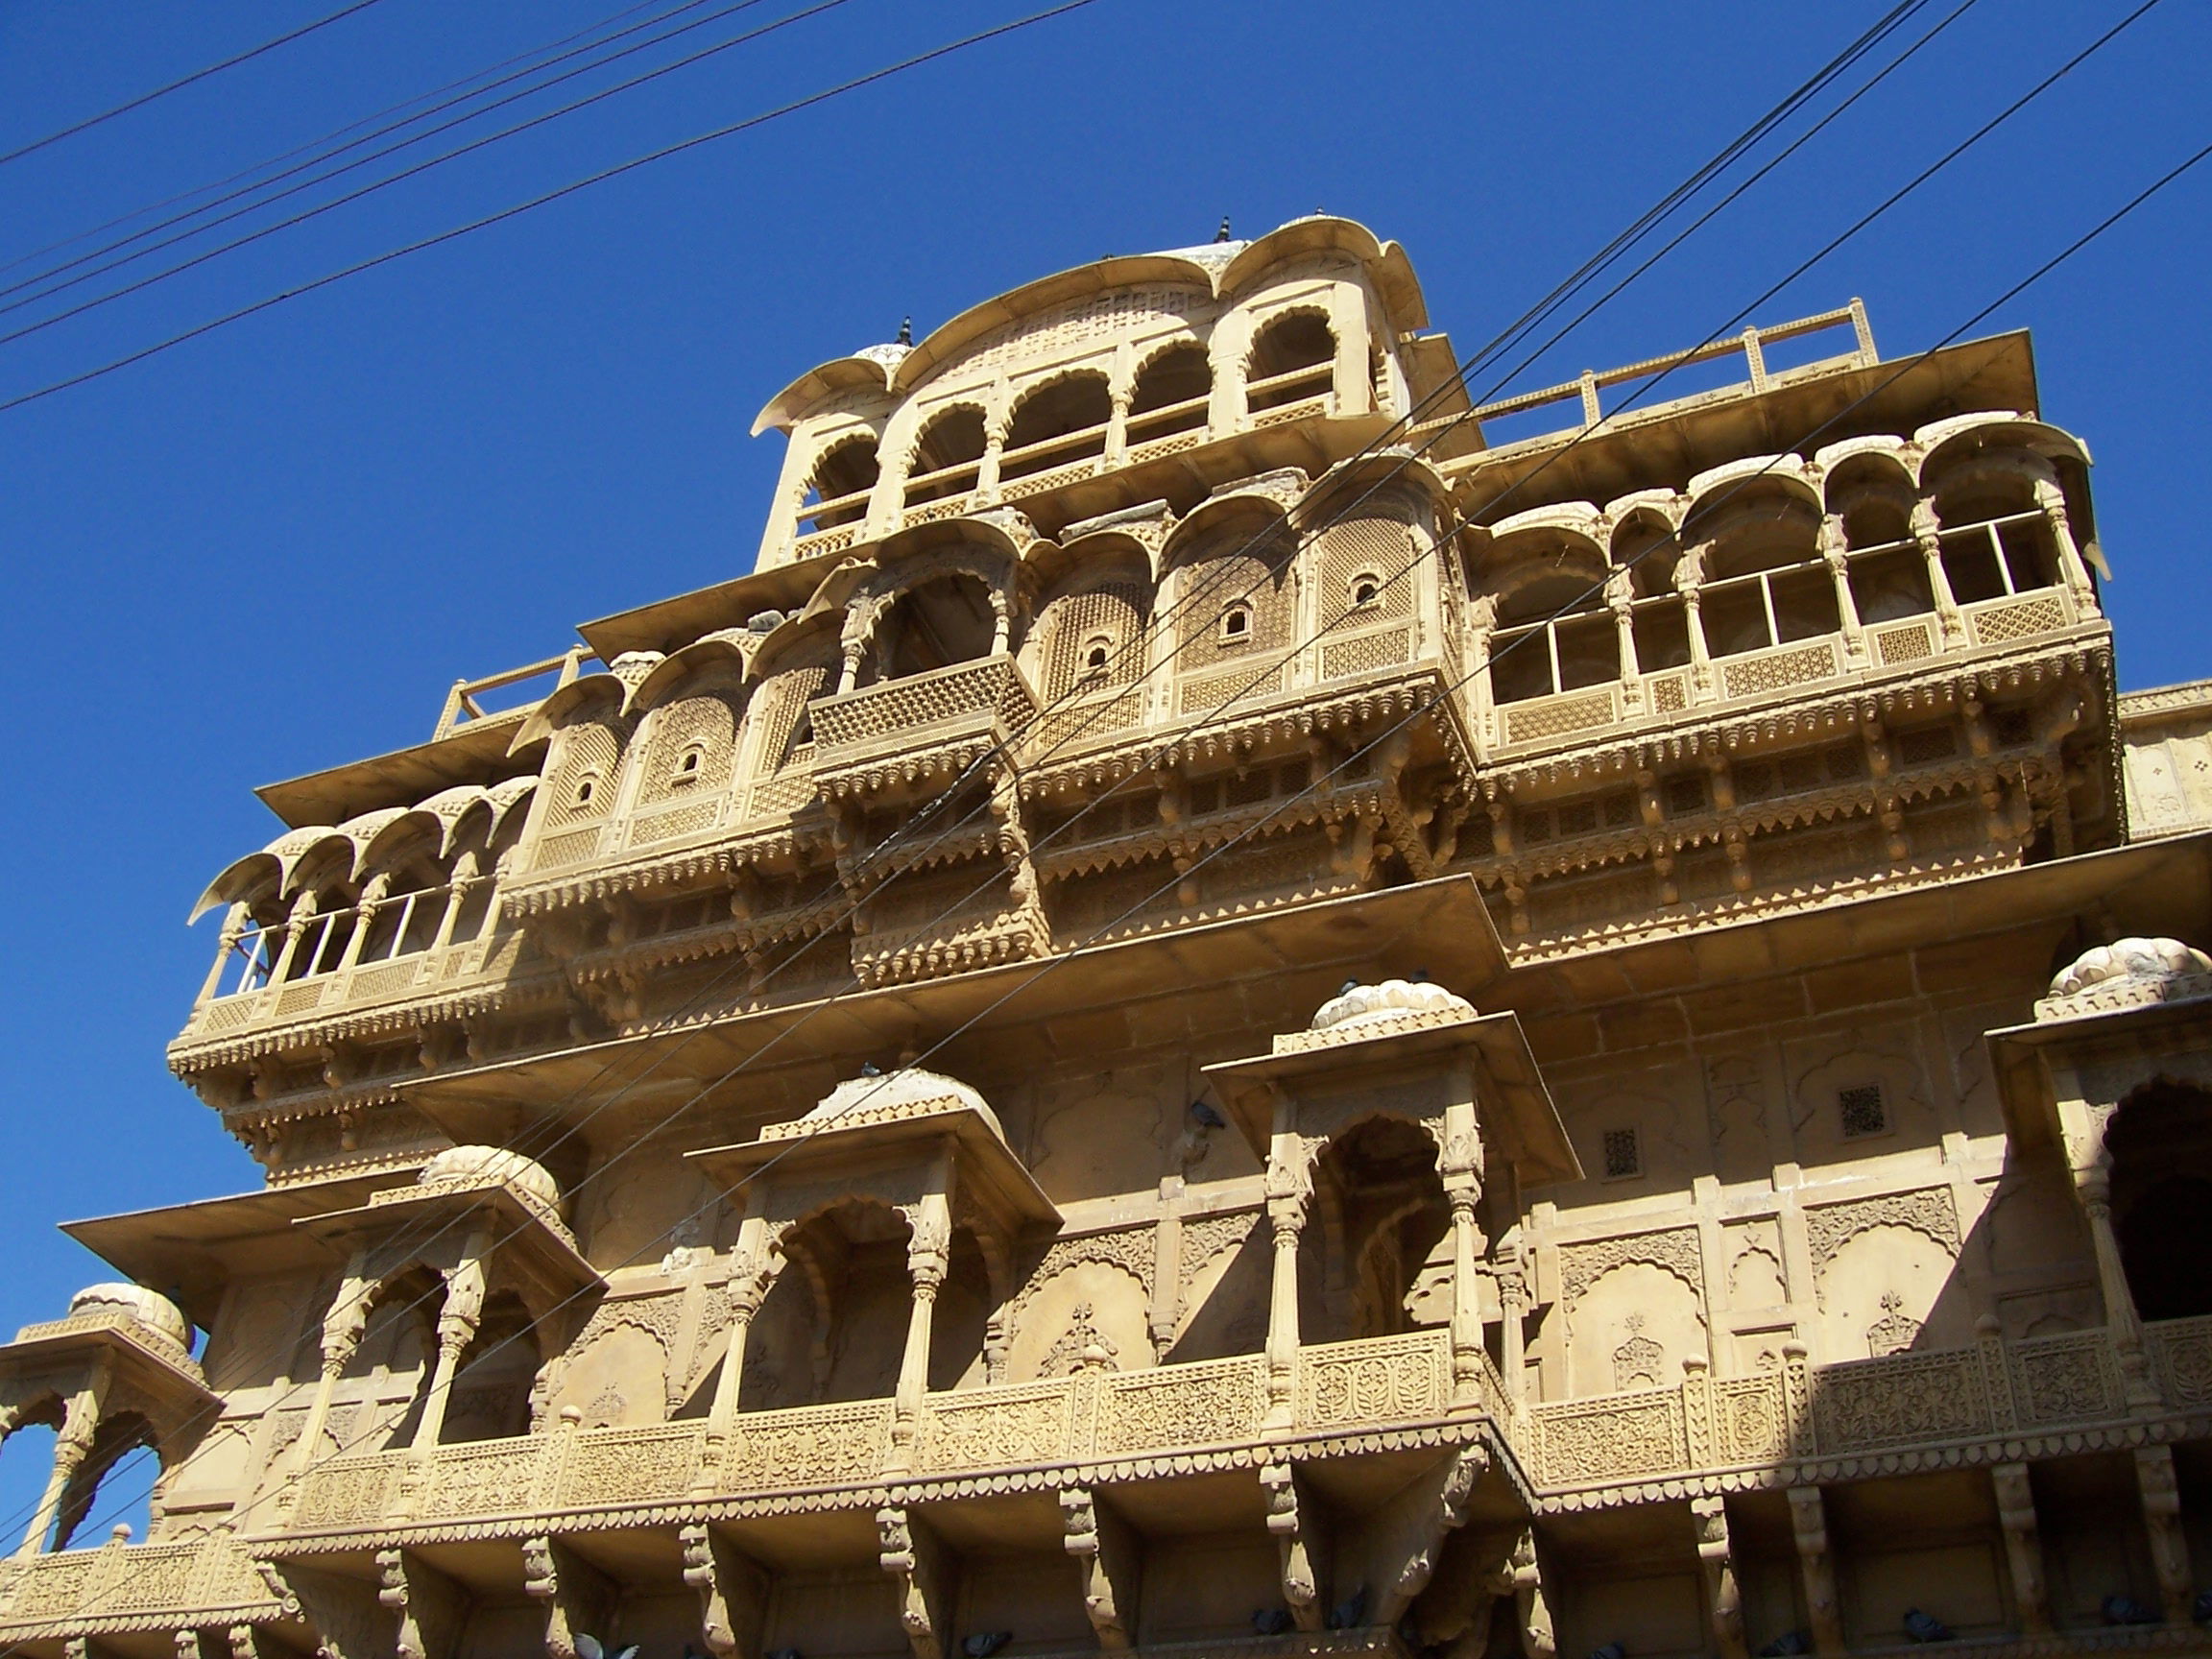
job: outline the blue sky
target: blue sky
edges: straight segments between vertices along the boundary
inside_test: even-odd
[[[254,1169],[162,1065],[213,946],[181,920],[207,877],[276,830],[251,786],[426,738],[450,681],[560,652],[576,621],[739,573],[750,565],[781,443],[746,437],[757,407],[804,368],[1096,255],[1207,241],[1225,212],[1243,235],[1323,206],[1406,244],[1439,325],[1469,352],[1876,17],[1877,4],[1313,5],[1303,0],[1100,0],[1081,12],[651,168],[260,315],[100,381],[0,415],[0,543],[27,706],[0,814],[12,937],[1,1013],[12,1216],[0,1327],[50,1316],[101,1270],[51,1222],[244,1189]],[[2124,687],[2212,673],[2200,635],[2212,577],[2176,515],[2203,479],[2212,338],[2202,283],[2212,249],[2209,164],[1984,325],[2033,329],[2047,416],[2090,443]],[[1022,11],[1000,0],[847,0],[832,11],[0,350],[0,400],[88,368],[276,290],[680,137],[774,106]],[[1929,345],[2208,136],[2201,97],[2212,11],[2169,0],[1924,189],[1758,311],[1769,323],[1863,297],[1885,352]],[[614,12],[618,0],[384,0],[309,38],[0,169],[0,262],[221,176]],[[1860,106],[1514,382],[1517,389],[1689,345],[2128,10],[2106,0],[1984,0]],[[0,151],[335,10],[296,0],[20,0],[0,10]],[[0,1459],[0,1526],[41,1478],[23,1450]]]

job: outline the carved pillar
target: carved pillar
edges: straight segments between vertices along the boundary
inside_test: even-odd
[[[2125,1270],[2111,1218],[2108,1170],[2099,1166],[2078,1175],[2078,1189],[2089,1225],[2105,1310],[2107,1334],[2122,1369],[2128,1405],[2137,1407],[2154,1407],[2158,1398],[2149,1373],[2142,1328]]]
[[[454,1652],[468,1611],[468,1597],[459,1585],[408,1551],[387,1548],[376,1552],[380,1602],[397,1616],[397,1659],[446,1659]]]
[[[60,1513],[64,1495],[83,1469],[92,1447],[106,1383],[107,1365],[104,1360],[97,1369],[93,1382],[70,1398],[63,1406],[62,1420],[57,1433],[49,1478],[16,1554],[30,1557],[42,1552]]]
[[[389,891],[391,877],[389,873],[380,871],[373,875],[363,890],[357,905],[354,926],[333,971],[343,971],[355,965],[363,950],[369,930]]]
[[[1963,643],[1965,637],[1964,623],[1942,562],[1939,527],[1932,502],[1923,499],[1914,506],[1911,518],[1911,531],[1922,554],[1931,590],[1935,597],[1940,636],[1947,644]]]
[[[1067,1488],[1059,1493],[1064,1527],[1064,1548],[1076,1563],[1081,1575],[1085,1608],[1102,1649],[1126,1649],[1135,1646],[1137,1613],[1140,1602],[1142,1546],[1125,1522],[1090,1488]]]
[[[991,655],[1003,655],[1009,650],[1012,619],[1012,605],[1009,596],[999,589],[993,588],[987,596],[994,614],[994,630]]]
[[[2133,1456],[2141,1503],[2165,1621],[2170,1624],[2187,1625],[2193,1615],[2193,1582],[2187,1544],[2182,1527],[2176,1473],[2171,1447],[2163,1444],[2136,1448]]]
[[[1525,1327],[1529,1299],[1526,1260],[1516,1232],[1495,1252],[1494,1272],[1501,1303],[1501,1377],[1508,1403],[1518,1410],[1525,1398],[1526,1378]]]
[[[922,1521],[903,1508],[888,1506],[877,1511],[880,1567],[894,1578],[898,1593],[901,1622],[914,1659],[943,1659],[951,1634],[950,1623],[951,1605],[946,1557],[934,1535]]]
[[[1631,571],[1623,567],[1610,571],[1604,583],[1604,599],[1613,616],[1616,628],[1619,676],[1623,687],[1623,705],[1629,710],[1640,710],[1645,705],[1640,664],[1634,637],[1632,609],[1633,593]]]
[[[1555,1659],[1556,1644],[1553,1623],[1545,1596],[1540,1566],[1534,1548],[1532,1531],[1524,1531],[1512,1551],[1510,1570],[1525,1659]]]
[[[1101,470],[1113,470],[1123,464],[1128,446],[1128,424],[1134,389],[1125,385],[1117,388],[1112,394],[1104,452],[1100,465]]]
[[[271,983],[279,983],[289,977],[301,942],[316,909],[317,896],[313,889],[303,889],[296,897],[287,916],[283,942],[270,974]]]
[[[1709,1623],[1717,1649],[1723,1659],[1745,1659],[1747,1651],[1744,1636],[1741,1591],[1733,1571],[1731,1546],[1723,1500],[1718,1496],[1703,1496],[1692,1499],[1692,1515],[1696,1529],[1699,1568],[1704,1586]]]
[[[2034,495],[2050,528],[2058,551],[2058,574],[2061,582],[2072,592],[2083,615],[2096,613],[2099,607],[2087,567],[2073,535],[2065,508],[2063,492],[2057,485],[2045,480],[2037,480],[2034,486]]]
[[[1820,1659],[1838,1659],[1844,1651],[1842,1629],[1821,1493],[1817,1486],[1798,1486],[1788,1489],[1795,1546],[1797,1551],[1805,1601],[1812,1629],[1815,1654]]]
[[[699,1479],[702,1489],[712,1489],[722,1460],[721,1450],[731,1436],[737,1411],[749,1328],[779,1274],[783,1261],[781,1246],[781,1231],[757,1215],[748,1215],[741,1224],[727,1288],[732,1308],[732,1321],[727,1345],[718,1369]]]
[[[1696,571],[1692,569],[1677,575],[1677,586],[1684,602],[1686,637],[1690,652],[1690,672],[1693,688],[1700,699],[1710,699],[1714,686],[1712,662],[1702,624],[1700,581]]]
[[[685,1526],[678,1534],[683,1552],[685,1582],[699,1593],[702,1604],[702,1631],[710,1651],[722,1659],[758,1655],[770,1588],[767,1573],[703,1523]]]
[[[228,907],[222,925],[215,957],[193,1006],[196,1011],[203,1007],[214,997],[231,954],[239,946],[251,918],[249,908],[244,902],[237,902]]]
[[[1450,1334],[1455,1402],[1462,1404],[1477,1400],[1483,1357],[1483,1332],[1477,1259],[1488,1249],[1477,1222],[1477,1208],[1481,1197],[1484,1164],[1480,1138],[1476,1125],[1471,1076],[1455,1078],[1454,1098],[1445,1113],[1439,1171],[1452,1215],[1455,1273]]]
[[[2051,1630],[2044,1570],[2029,1472],[2024,1462],[1994,1465],[1991,1475],[2011,1578],[2014,1604],[2023,1634],[2042,1634]]]
[[[445,905],[431,946],[432,950],[441,950],[450,944],[460,917],[480,878],[477,855],[472,849],[459,854],[454,864]]]
[[[1847,558],[1847,538],[1842,520],[1832,515],[1823,517],[1820,529],[1820,551],[1833,584],[1837,607],[1848,661],[1864,662],[1868,657],[1863,628],[1849,581]]]
[[[1298,1629],[1310,1632],[1323,1631],[1333,1567],[1334,1534],[1325,1505],[1302,1482],[1294,1466],[1288,1463],[1263,1464],[1259,1476],[1267,1498],[1267,1528],[1278,1542],[1281,1584],[1285,1601]]]
[[[445,1275],[445,1292],[437,1324],[438,1350],[432,1381],[413,1443],[420,1448],[434,1448],[440,1441],[451,1388],[461,1358],[479,1329],[487,1286],[485,1257],[492,1245],[490,1230],[479,1227],[469,1237],[457,1265]]]
[[[545,1618],[544,1648],[549,1659],[578,1659],[576,1633],[608,1631],[619,1596],[619,1587],[601,1571],[552,1537],[543,1535],[522,1540],[525,1593],[542,1601]]]
[[[1298,1250],[1312,1190],[1301,1138],[1292,1132],[1278,1135],[1267,1176],[1267,1214],[1273,1240],[1272,1279],[1266,1348],[1268,1405],[1263,1427],[1269,1431],[1287,1431],[1294,1419],[1294,1379],[1299,1347]]]
[[[368,1278],[366,1253],[356,1251],[349,1261],[344,1277],[324,1320],[321,1341],[321,1364],[317,1388],[299,1439],[290,1475],[294,1480],[305,1473],[317,1457],[320,1441],[325,1427],[336,1383],[363,1338],[373,1283]]]
[[[923,1400],[926,1387],[934,1304],[948,1271],[950,1238],[950,1214],[945,1173],[941,1165],[935,1190],[926,1192],[911,1210],[908,1264],[913,1295],[905,1345],[894,1399],[892,1464],[897,1469],[910,1468]]]

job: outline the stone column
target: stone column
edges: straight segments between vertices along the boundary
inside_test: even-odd
[[[356,907],[355,924],[333,972],[342,971],[355,966],[363,950],[369,929],[389,890],[391,879],[390,873],[381,871],[373,875],[363,890]]]
[[[2138,1447],[2133,1454],[2140,1499],[2165,1621],[2171,1625],[2187,1626],[2192,1620],[2194,1584],[2172,1450],[2165,1444]]]
[[[895,1469],[910,1469],[927,1375],[934,1304],[949,1268],[950,1223],[949,1195],[942,1178],[910,1210],[909,1273],[914,1297],[894,1402],[892,1458]]]
[[[1502,1380],[1508,1404],[1518,1410],[1525,1397],[1525,1322],[1529,1299],[1525,1259],[1517,1237],[1497,1251],[1494,1270],[1500,1297],[1502,1323],[1501,1353]]]
[[[477,855],[472,849],[462,853],[455,861],[447,892],[445,909],[441,917],[431,947],[433,952],[442,950],[450,944],[460,917],[471,891],[479,879]]]
[[[2089,573],[2073,535],[2065,509],[2063,492],[2057,485],[2038,480],[2034,487],[2035,498],[2051,529],[2058,551],[2059,580],[2073,594],[2083,615],[2096,613],[2099,608]]]
[[[206,1004],[215,995],[230,954],[240,944],[250,918],[249,906],[242,901],[230,904],[222,925],[214,960],[193,1007],[196,1012]]]
[[[1701,610],[1702,550],[1701,546],[1686,555],[1676,575],[1676,587],[1684,601],[1686,636],[1691,657],[1690,673],[1693,689],[1697,699],[1710,700],[1715,684],[1711,658],[1703,629]]]
[[[1266,1349],[1268,1404],[1263,1427],[1270,1431],[1288,1430],[1294,1419],[1294,1381],[1299,1344],[1298,1248],[1311,1199],[1311,1185],[1302,1140],[1295,1132],[1277,1133],[1266,1180],[1266,1209],[1273,1240],[1272,1279]],[[1286,1106],[1278,1106],[1278,1121],[1286,1115]]]
[[[1995,1465],[1990,1472],[2009,1567],[2015,1609],[2023,1634],[2039,1635],[2051,1630],[2036,1515],[2027,1464],[2017,1462]]]
[[[1115,390],[1112,396],[1104,450],[1100,465],[1102,470],[1109,470],[1123,465],[1128,447],[1128,424],[1133,397],[1133,387],[1123,386]]]
[[[271,984],[281,983],[289,974],[303,935],[316,911],[317,896],[313,889],[306,889],[298,894],[287,915],[284,939],[270,974]]]
[[[62,1420],[57,1434],[50,1476],[16,1554],[23,1557],[36,1556],[45,1549],[47,1537],[54,1527],[66,1490],[84,1464],[92,1448],[107,1381],[107,1361],[101,1361],[91,1382],[64,1404]]]
[[[1821,1492],[1817,1486],[1795,1486],[1787,1490],[1791,1515],[1793,1537],[1798,1555],[1805,1602],[1812,1628],[1815,1654],[1820,1659],[1838,1659],[1844,1651],[1843,1632]]]
[[[1731,1545],[1722,1497],[1715,1495],[1692,1499],[1692,1513],[1697,1535],[1697,1553],[1706,1598],[1709,1627],[1722,1659],[1746,1659],[1741,1591],[1733,1569]]]
[[[1820,532],[1821,554],[1832,579],[1847,661],[1863,663],[1868,659],[1868,646],[1849,581],[1847,558],[1847,538],[1842,520],[1831,515],[1823,517]]]
[[[357,1251],[349,1262],[345,1276],[324,1320],[321,1341],[321,1364],[317,1388],[295,1450],[291,1478],[296,1480],[311,1467],[329,1414],[335,1384],[361,1343],[374,1283],[368,1278],[366,1253]]]
[[[487,1288],[486,1256],[492,1245],[491,1230],[480,1226],[469,1235],[456,1266],[445,1275],[445,1292],[437,1323],[438,1349],[432,1382],[413,1443],[417,1448],[434,1448],[439,1444],[452,1385],[462,1357],[479,1329]]]
[[[1480,1283],[1477,1269],[1478,1255],[1488,1250],[1478,1226],[1477,1210],[1481,1196],[1484,1158],[1475,1115],[1473,1075],[1462,1070],[1454,1076],[1451,1102],[1446,1109],[1440,1140],[1439,1172],[1451,1212],[1454,1239],[1454,1286],[1450,1333],[1455,1402],[1463,1404],[1477,1400],[1483,1355]]]
[[[728,1342],[717,1374],[707,1436],[708,1451],[701,1467],[702,1480],[711,1481],[724,1459],[720,1451],[731,1437],[738,1408],[742,1375],[750,1325],[776,1281],[783,1262],[779,1242],[782,1232],[758,1215],[748,1215],[741,1224],[727,1289],[733,1311]]]
[[[2111,1217],[2108,1171],[2100,1166],[2078,1175],[2078,1189],[2089,1225],[2105,1310],[2107,1334],[2122,1369],[2128,1405],[2136,1408],[2157,1405],[2156,1391],[2149,1373],[2142,1328],[2127,1280]]]
[[[1942,562],[1938,524],[1932,502],[1924,500],[1915,505],[1911,517],[1911,529],[1924,559],[1931,590],[1935,598],[1940,637],[1948,644],[1963,644],[1965,637],[1964,623]]]

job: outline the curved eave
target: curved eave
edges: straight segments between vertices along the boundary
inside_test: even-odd
[[[1293,221],[1257,239],[1239,252],[1220,274],[1216,291],[1226,298],[1255,284],[1270,270],[1292,259],[1322,252],[1341,252],[1359,261],[1396,329],[1401,333],[1429,326],[1425,299],[1402,246],[1382,240],[1358,222],[1328,215],[1316,215]]]
[[[887,395],[892,380],[886,364],[872,358],[851,355],[830,361],[807,372],[777,394],[755,418],[750,434],[756,437],[772,428],[785,431],[823,399],[837,393],[855,389]]]
[[[931,331],[900,364],[891,380],[893,391],[908,393],[936,372],[957,360],[970,345],[990,331],[1072,300],[1150,283],[1172,282],[1214,293],[1213,277],[1204,266],[1175,254],[1117,255],[1044,277],[970,308]]]

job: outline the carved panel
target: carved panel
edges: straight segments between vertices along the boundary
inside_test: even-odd
[[[1913,1191],[1813,1208],[1807,1211],[1808,1238],[1816,1276],[1821,1272],[1847,1239],[1876,1226],[1900,1226],[1923,1233],[1956,1258],[1961,1243],[1955,1203],[1949,1188],[1931,1188]]]
[[[1539,1407],[1530,1413],[1536,1461],[1545,1483],[1552,1486],[1590,1483],[1677,1470],[1685,1465],[1687,1455],[1680,1389],[1664,1389],[1611,1396],[1586,1403],[1577,1402]]]
[[[1242,1358],[1172,1366],[1108,1379],[1099,1400],[1094,1448],[1100,1456],[1249,1440],[1256,1433],[1265,1402],[1265,1366],[1262,1358]]]
[[[2156,1361],[2162,1396],[2173,1405],[2198,1408],[2212,1403],[2212,1316],[2152,1323],[2146,1330]]]
[[[1640,1262],[1659,1268],[1682,1280],[1702,1300],[1704,1292],[1699,1238],[1695,1228],[1682,1228],[1560,1246],[1561,1301],[1571,1310],[1575,1301],[1600,1277],[1619,1266]]]
[[[546,1443],[541,1438],[526,1437],[441,1448],[435,1455],[425,1511],[436,1516],[530,1512]]]
[[[2102,1331],[2027,1339],[2012,1349],[2011,1383],[2016,1410],[2023,1424],[2094,1421],[2125,1410],[2122,1382],[2108,1335]]]
[[[679,1498],[687,1490],[698,1459],[703,1430],[697,1423],[685,1423],[590,1431],[578,1435],[567,1452],[561,1488],[561,1504],[572,1508]]]
[[[392,1454],[381,1454],[353,1459],[335,1459],[320,1463],[304,1477],[294,1513],[293,1526],[303,1528],[347,1527],[367,1523],[382,1516],[394,1497],[401,1461]]]
[[[1991,1424],[1976,1352],[1961,1350],[1920,1355],[1906,1355],[1825,1367],[1816,1373],[1813,1392],[1820,1449],[1829,1453],[1944,1439],[1985,1432]]]
[[[1298,1421],[1303,1428],[1317,1428],[1406,1422],[1442,1413],[1451,1399],[1448,1334],[1438,1330],[1304,1349],[1298,1357]]]
[[[924,1412],[921,1433],[921,1468],[929,1474],[979,1468],[1038,1466],[1064,1459],[1070,1437],[1070,1409],[1074,1391],[1065,1380],[993,1389],[972,1397],[957,1395],[932,1397]]]
[[[732,1441],[725,1455],[724,1486],[741,1492],[864,1483],[880,1474],[888,1442],[892,1403],[881,1400],[739,1415],[733,1425]]]

